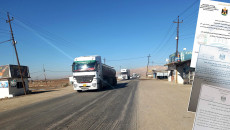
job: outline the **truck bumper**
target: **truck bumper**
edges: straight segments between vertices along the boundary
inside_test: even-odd
[[[98,84],[96,83],[78,83],[73,85],[74,90],[97,90],[98,88]]]

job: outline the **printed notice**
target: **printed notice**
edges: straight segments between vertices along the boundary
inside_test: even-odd
[[[197,23],[196,32],[194,41],[192,58],[191,63],[191,67],[192,67],[196,68],[196,64],[200,45],[207,45],[221,47],[230,49],[230,16],[229,12],[230,8],[230,3],[219,2],[215,1],[207,0],[201,0],[200,5],[198,18]]]
[[[188,110],[189,111],[195,112],[196,110],[200,93],[201,86],[202,84],[206,84],[220,87],[230,89],[230,50],[225,48],[209,46],[205,45],[201,45],[199,55],[197,61],[197,67],[196,67],[194,80],[191,93],[189,105]]]
[[[230,128],[230,89],[223,88],[219,87],[202,84],[200,96],[195,119],[193,130],[229,130]]]

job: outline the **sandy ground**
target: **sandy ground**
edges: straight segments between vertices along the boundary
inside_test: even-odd
[[[20,107],[34,103],[46,100],[53,98],[62,96],[67,94],[76,92],[75,90],[74,92],[72,86],[69,86],[67,87],[55,89],[51,89],[47,90],[42,89],[41,91],[36,91],[32,94],[17,96],[13,98],[5,99],[0,100],[0,112],[14,109],[18,107]]]
[[[193,125],[194,115],[196,114],[189,112],[187,112],[187,108],[191,89],[191,85],[179,85],[170,82],[158,80],[140,80],[138,87],[136,96],[137,100],[137,117],[138,121],[137,125],[138,129],[143,130],[191,130]],[[45,90],[36,93],[25,96],[19,96],[14,98],[8,99],[0,100],[0,112],[11,110],[15,108],[20,107],[34,103],[61,96],[72,93],[76,93],[71,86],[61,88],[44,91]]]
[[[187,112],[187,108],[191,89],[191,85],[177,85],[177,84],[165,81],[157,80],[141,80],[139,84],[138,91],[138,129],[143,130],[191,130],[193,126],[194,117],[195,113]]]

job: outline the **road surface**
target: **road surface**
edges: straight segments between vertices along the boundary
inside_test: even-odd
[[[62,96],[52,99],[29,105],[8,111],[2,112],[0,114],[0,129],[16,129],[20,130],[31,129],[71,129],[77,129],[81,130],[90,129],[106,130],[111,129],[128,129],[133,130],[137,129],[137,110],[136,95],[138,80],[131,80],[129,81],[124,81],[118,84],[117,88],[109,88],[103,91],[95,92],[91,92],[73,93]]]

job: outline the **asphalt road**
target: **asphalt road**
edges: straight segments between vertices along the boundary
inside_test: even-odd
[[[16,129],[20,130],[31,129],[64,129],[85,130],[96,129],[100,130],[117,129],[124,129],[133,130],[137,129],[137,112],[136,93],[138,82],[138,80],[130,80],[118,84],[118,86],[114,88],[108,88],[103,91],[95,92],[96,91],[90,92],[74,93],[66,95],[56,98],[33,104],[9,111],[3,112],[0,113],[0,129]]]

